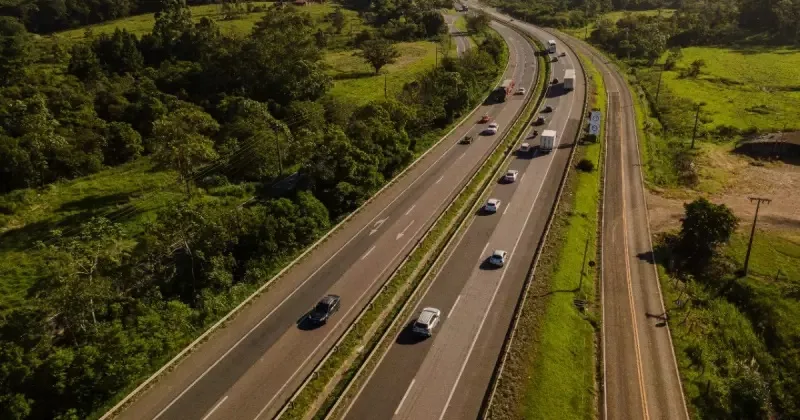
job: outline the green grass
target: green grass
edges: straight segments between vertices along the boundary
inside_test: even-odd
[[[610,19],[613,23],[618,21],[628,14],[636,16],[656,16],[669,17],[673,15],[675,11],[674,9],[659,9],[657,10],[631,11],[616,11],[603,14],[601,18],[605,18]],[[596,29],[596,22],[591,22],[586,26],[578,28],[570,28],[562,29],[564,32],[583,39],[587,33],[589,34]]]
[[[800,234],[778,231],[756,230],[749,266],[749,276],[754,277],[760,277],[773,280],[780,269],[779,279],[800,283]],[[740,264],[743,265],[749,238],[749,223],[747,223],[740,232],[733,236],[724,252]]]
[[[404,84],[413,80],[422,73],[433,68],[436,61],[436,49],[441,48],[437,43],[424,41],[395,44],[401,54],[396,63],[385,66],[379,75],[375,75],[373,68],[362,59],[353,55],[354,51],[331,52],[326,55],[325,62],[330,66],[328,73],[336,79],[329,93],[334,96],[347,99],[359,104],[363,104],[376,99],[384,98],[384,78],[386,82],[389,97],[394,97],[402,88]],[[441,60],[441,50],[438,56]]]
[[[23,303],[28,289],[39,276],[38,269],[43,263],[40,253],[35,247],[36,240],[49,240],[51,229],[62,229],[66,234],[73,233],[79,224],[94,215],[100,215],[123,209],[125,204],[132,200],[137,203],[136,211],[129,211],[117,215],[117,220],[125,225],[127,231],[134,234],[141,231],[143,223],[147,221],[152,212],[164,206],[177,196],[182,196],[173,173],[151,171],[151,166],[145,158],[134,163],[125,165],[72,181],[52,184],[40,191],[32,190],[22,190],[0,197],[1,202],[13,209],[13,213],[0,216],[0,275],[4,280],[0,286],[0,312]]]
[[[117,28],[126,30],[140,36],[150,32],[154,25],[154,14],[145,14],[102,23],[62,32],[56,36],[73,41],[79,41],[85,39],[85,32],[88,27],[95,35],[103,33],[113,33]],[[239,35],[247,35],[259,20],[264,16],[267,12],[254,12],[233,20],[224,20],[219,3],[210,5],[192,6],[191,9],[194,22],[200,21],[204,17],[213,19],[220,27],[223,32]],[[336,5],[332,3],[326,4],[309,4],[299,9],[309,13],[314,19],[321,19],[329,13],[333,11]],[[343,33],[352,34],[360,31],[363,24],[357,13],[343,8],[347,21]],[[271,7],[272,2],[253,2],[253,6],[260,6],[266,8]]]
[[[41,277],[40,268],[44,265],[43,256],[36,246],[37,241],[51,242],[51,231],[58,228],[66,236],[77,234],[80,224],[95,216],[103,216],[123,226],[129,238],[134,238],[143,231],[145,224],[155,219],[155,213],[185,198],[185,193],[173,172],[155,170],[147,157],[134,162],[71,181],[51,184],[41,190],[19,190],[0,197],[0,205],[11,210],[10,214],[0,215],[0,277],[4,280],[0,285],[0,313],[25,303],[28,289]],[[193,200],[223,200],[237,203],[250,196],[245,189],[239,188],[232,191],[225,187],[208,191],[211,195],[198,195]]]
[[[704,109],[712,121],[705,126],[710,129],[722,125],[731,126],[743,130],[753,127],[763,130],[779,130],[785,127],[796,129],[800,128],[797,117],[797,111],[800,107],[800,49],[751,48],[747,49],[692,47],[683,49],[683,55],[675,71],[663,72],[663,84],[668,90],[679,97],[688,98],[695,102],[706,102]],[[681,77],[679,69],[688,67],[691,62],[703,59],[706,64],[698,78]]]
[[[553,268],[550,289],[553,293],[546,304],[540,331],[540,340],[534,353],[532,373],[525,385],[525,418],[591,419],[594,415],[594,360],[594,327],[574,306],[573,299],[583,299],[591,304],[595,299],[595,271],[584,265],[587,274],[581,282],[581,271],[587,239],[589,246],[585,261],[593,260],[597,250],[598,209],[600,197],[601,167],[600,163],[601,143],[594,143],[583,147],[576,156],[591,160],[595,165],[595,170],[589,173],[578,171],[572,172],[574,193],[563,195],[573,199],[563,224],[552,231],[551,242],[560,246]],[[580,56],[595,88],[592,108],[600,111],[606,116],[606,94],[602,76],[589,60]],[[602,129],[599,138],[604,138]]]

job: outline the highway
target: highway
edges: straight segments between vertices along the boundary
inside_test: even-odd
[[[607,143],[602,222],[602,252],[603,364],[604,370],[603,419],[689,419],[676,364],[669,328],[662,317],[665,312],[656,270],[652,258],[652,248],[637,134],[633,97],[622,75],[599,54],[580,40],[570,37],[569,41],[578,51],[591,59],[603,75],[608,97],[606,132]]]
[[[455,22],[461,17],[460,15],[444,14],[444,17],[451,35],[451,39],[456,43],[456,49],[459,56],[468,50],[471,46],[470,40],[468,36],[455,27]]]
[[[524,103],[524,97],[516,96],[506,102],[482,107],[394,183],[380,193],[359,212],[252,302],[141,395],[134,399],[118,417],[125,419],[203,419],[264,419],[273,417],[354,319],[468,179],[481,165],[502,135],[512,124]],[[493,24],[508,43],[510,62],[503,78],[511,78],[530,91],[535,80],[536,62],[532,46],[516,32],[501,25]],[[342,295],[342,307],[325,326],[313,328],[303,321],[306,313],[324,295],[329,293]],[[479,136],[485,125],[476,123],[482,114],[490,114],[501,127],[496,136]],[[462,145],[457,142],[467,134],[476,137],[472,145]]]
[[[575,58],[568,54],[553,65],[553,76],[561,79],[566,68],[574,68],[577,74],[575,91],[565,92],[559,83],[549,90],[545,104],[553,106],[555,111],[547,116],[547,123],[536,130],[553,129],[558,133],[557,149],[546,155],[537,150],[530,156],[514,156],[509,168],[519,170],[519,180],[509,184],[497,182],[489,196],[503,201],[498,213],[486,215],[479,211],[472,220],[417,305],[411,318],[405,320],[406,327],[399,333],[346,410],[346,419],[408,419],[477,418],[528,271],[537,245],[542,235],[580,125],[584,94],[583,73]],[[419,339],[411,333],[410,326],[423,306],[441,309],[443,319],[430,339]],[[495,248],[510,253],[504,268],[492,268],[485,262]],[[532,26],[514,22],[516,26],[546,43],[550,36]],[[538,137],[526,141],[538,145]]]

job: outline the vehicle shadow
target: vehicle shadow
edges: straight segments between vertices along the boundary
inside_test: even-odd
[[[309,318],[308,313],[302,316],[297,322],[297,328],[303,331],[312,331],[320,328],[323,324],[319,324],[312,322]]]
[[[425,341],[428,337],[417,334],[413,332],[413,321],[405,326],[396,339],[396,343],[400,345],[413,345]]]
[[[502,267],[497,266],[490,263],[489,262],[487,257],[481,264],[479,268],[482,270],[488,270],[486,271],[492,270],[496,270],[502,268]]]

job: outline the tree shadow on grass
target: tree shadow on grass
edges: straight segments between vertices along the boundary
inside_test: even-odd
[[[371,77],[377,75],[373,72],[367,71],[358,71],[356,72],[344,72],[332,75],[331,78],[334,80],[346,80],[359,79]]]
[[[117,206],[123,204],[127,204],[133,193],[116,193],[114,194],[89,196],[62,204],[56,211],[59,212],[73,212],[77,211],[82,212],[87,211],[92,212],[96,212],[110,206]]]

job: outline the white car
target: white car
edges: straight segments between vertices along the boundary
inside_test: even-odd
[[[501,205],[501,200],[498,199],[490,198],[487,202],[484,207],[485,211],[489,212],[494,213],[498,211]]]
[[[530,152],[531,148],[530,144],[528,143],[522,143],[519,148],[519,152],[522,153],[526,153]]]
[[[490,127],[484,130],[484,134],[489,135],[493,135],[497,134],[497,128],[494,128]]]
[[[518,95],[525,95],[526,93],[526,89],[523,87],[522,87],[518,89],[517,94]]]
[[[516,181],[518,176],[518,170],[508,170],[504,176],[504,180],[507,182],[512,183]]]
[[[493,122],[488,125],[488,128],[497,130],[499,127],[497,123],[495,122]]]
[[[440,320],[441,314],[441,310],[432,307],[428,307],[423,309],[417,319],[414,323],[412,329],[414,333],[427,337],[431,336],[434,329]]]
[[[507,252],[503,250],[495,250],[489,258],[489,263],[496,266],[501,267],[504,265],[507,257]]]

